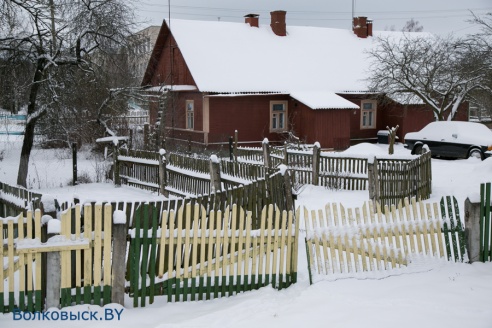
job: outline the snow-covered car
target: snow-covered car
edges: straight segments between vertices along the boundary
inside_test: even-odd
[[[492,156],[492,131],[484,125],[479,123],[455,121],[440,121],[430,123],[421,130],[417,132],[407,133],[404,138],[405,144],[405,148],[411,150],[412,154],[420,154],[426,145],[430,150],[433,156],[453,158],[465,158],[474,157],[482,159]]]

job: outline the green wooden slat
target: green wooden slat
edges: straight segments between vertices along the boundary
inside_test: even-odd
[[[34,304],[35,304],[35,311],[36,311],[40,312],[43,307],[44,309],[44,302],[42,299],[42,291],[40,290],[36,290],[35,293],[35,300],[36,300]]]
[[[140,271],[140,240],[140,232],[141,220],[143,208],[141,205],[135,212],[134,216],[135,236],[133,243],[133,257],[132,261],[133,267],[133,273],[132,277],[134,294],[134,307],[138,307],[138,303],[139,291],[139,286],[138,286]]]
[[[443,223],[442,231],[444,235],[446,248],[448,259],[449,260],[451,260],[452,256],[451,252],[450,241],[448,226],[446,219],[447,217],[445,202],[445,198],[443,197],[442,197],[440,203],[441,211],[442,215]]]
[[[75,303],[78,304],[82,304],[82,296],[81,287],[77,287],[76,290],[76,294]]]
[[[202,276],[200,276],[199,279],[198,298],[199,300],[203,300],[204,295],[205,291],[204,284],[204,277]]]
[[[12,312],[14,310],[15,300],[14,292],[12,291],[13,292],[9,292],[9,305],[8,303],[9,312]]]
[[[220,277],[218,276],[218,272],[215,272],[216,275],[214,279],[214,297],[215,299],[218,298],[219,292],[219,285]],[[218,254],[216,254],[216,261],[220,260],[217,258]]]
[[[232,296],[234,292],[234,277],[232,273],[234,272],[230,272],[229,278],[228,293],[229,296]]]
[[[454,255],[455,262],[459,262],[460,261],[459,257],[457,241],[455,242],[456,237],[456,233],[454,217],[453,212],[452,201],[450,196],[446,196],[446,201],[447,205],[448,215],[450,223],[450,232],[451,234],[450,238],[450,242]]]
[[[104,286],[103,287],[103,299],[104,305],[111,303],[111,287],[110,285],[106,285]]]
[[[140,306],[144,308],[146,304],[147,286],[147,278],[146,280],[147,274],[148,255],[149,241],[148,235],[149,221],[149,204],[144,204],[143,209],[143,224],[142,228],[143,232],[142,241],[143,244],[141,252],[140,278],[142,294],[141,295]]]
[[[464,261],[464,257],[466,250],[465,248],[466,244],[466,238],[464,228],[462,223],[461,220],[458,203],[457,199],[453,196],[453,198],[454,210],[457,224],[456,226],[458,237],[459,246],[460,254],[460,261],[462,262]]]
[[[150,262],[149,271],[150,283],[149,290],[150,288],[149,295],[149,304],[153,304],[154,300],[154,291],[156,272],[156,264],[157,232],[158,220],[158,212],[157,208],[153,206],[151,209],[152,211],[152,236],[151,243]]]
[[[487,183],[485,187],[485,196],[484,200],[485,204],[484,209],[484,214],[483,218],[484,222],[484,247],[483,258],[484,262],[492,260],[492,258],[489,259],[491,250],[489,244],[492,238],[490,230],[491,226],[491,220],[490,215],[491,209],[490,205],[491,199],[491,184]]]
[[[484,243],[485,219],[485,185],[483,182],[480,186],[480,239],[480,244],[479,261],[485,262],[484,253],[484,247],[485,241]]]
[[[25,309],[25,293],[23,291],[19,291],[19,302],[18,306],[21,311],[24,311]]]
[[[28,311],[32,312],[34,311],[33,294],[33,290],[32,292],[31,290],[27,292],[28,302]],[[2,308],[3,304],[3,296],[4,295],[0,294],[0,309]]]
[[[205,290],[206,295],[205,299],[208,300],[210,300],[210,298],[212,290],[211,285],[212,287],[212,278],[209,276],[207,276],[206,285],[206,292]]]
[[[191,280],[191,301],[195,301],[196,299],[196,283],[197,277],[192,277]]]

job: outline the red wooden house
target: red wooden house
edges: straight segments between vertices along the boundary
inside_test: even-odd
[[[354,31],[315,27],[286,26],[286,11],[273,11],[270,26],[260,26],[258,15],[245,15],[245,23],[174,20],[163,23],[142,83],[158,96],[164,91],[170,91],[173,96],[166,106],[165,123],[171,137],[208,144],[223,143],[238,129],[241,141],[261,142],[265,137],[272,141],[282,141],[290,131],[307,143],[319,142],[323,148],[345,149],[352,143],[368,140],[376,140],[378,131],[390,126],[400,125],[398,132],[400,139],[406,132],[418,130],[433,119],[432,111],[419,104],[406,104],[386,99],[382,95],[369,92],[364,78],[369,65],[366,50],[376,46],[377,40],[373,35],[372,22],[364,17],[354,18]],[[151,109],[151,122],[156,122],[158,105]],[[458,114],[458,119],[467,119],[467,111]],[[397,32],[375,32],[375,36]]]

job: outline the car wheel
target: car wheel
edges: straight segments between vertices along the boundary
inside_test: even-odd
[[[481,150],[477,148],[474,148],[470,150],[468,154],[468,158],[477,158],[481,160],[483,159],[483,155]]]
[[[423,147],[420,143],[419,145],[414,146],[413,150],[413,154],[416,155],[421,155],[423,152]]]

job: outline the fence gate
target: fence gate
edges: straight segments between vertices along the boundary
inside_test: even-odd
[[[247,212],[235,205],[222,211],[211,211],[207,214],[205,208],[199,204],[182,206],[176,211],[163,211],[161,215],[153,205],[145,204],[134,213],[134,229],[130,229],[130,239],[127,278],[130,282],[130,296],[134,298],[134,306],[145,306],[147,296],[149,304],[153,302],[156,295],[166,295],[169,302],[176,301],[201,300],[233,295],[244,291],[256,289],[271,284],[274,288],[284,289],[297,281],[297,257],[298,227],[292,211],[280,211],[272,205],[263,209],[260,228],[253,231],[251,212]]]
[[[0,225],[2,229],[0,236],[0,263],[4,265],[0,269],[0,312],[11,312],[17,309],[21,311],[42,311],[51,304],[45,304],[48,293],[47,276],[58,276],[59,285],[51,291],[56,304],[62,307],[78,304],[93,304],[102,305],[111,303],[112,208],[109,203],[104,206],[100,204],[92,205],[88,204],[82,208],[77,205],[60,214],[60,220],[50,219],[47,224],[61,227],[47,240],[46,224],[42,227],[40,210],[27,211],[25,218],[21,213],[18,217],[0,218]],[[59,262],[54,266],[47,266],[47,258],[49,253],[59,253]]]
[[[304,220],[306,227],[306,247],[308,259],[308,266],[311,279],[311,272],[326,275],[337,274],[352,275],[370,271],[379,271],[404,268],[410,264],[412,257],[444,258],[449,261],[461,262],[466,260],[464,229],[459,215],[458,206],[455,197],[444,197],[439,204],[423,204],[412,199],[411,203],[406,197],[403,204],[387,206],[382,210],[379,204],[367,203],[361,208],[351,209],[346,209],[340,204],[327,204],[325,210],[311,211],[304,209]]]

